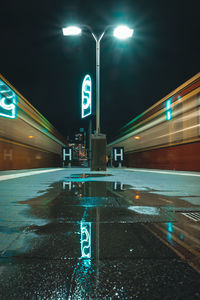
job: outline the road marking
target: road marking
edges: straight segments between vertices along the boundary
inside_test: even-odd
[[[173,203],[175,201],[171,200],[168,200],[164,198],[158,198],[161,200],[169,203]]]
[[[0,181],[8,180],[23,177],[34,175],[36,175],[49,172],[53,172],[63,170],[63,168],[59,168],[55,169],[51,169],[47,170],[35,171],[27,172],[19,173],[15,174],[5,175],[0,176]]]
[[[162,171],[152,170],[140,169],[128,168],[123,170],[128,171],[143,172],[155,173],[166,174],[174,175],[189,176],[193,176],[200,177],[200,173],[198,174],[188,173],[184,172],[186,173],[182,173],[178,171],[171,171],[173,172],[167,171]]]

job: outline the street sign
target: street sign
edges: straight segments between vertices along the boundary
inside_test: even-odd
[[[66,161],[71,162],[73,158],[73,149],[70,147],[63,147],[62,149],[62,153],[63,161]]]
[[[124,158],[124,147],[114,147],[113,150],[113,158],[114,162],[123,162]]]
[[[92,99],[91,101],[92,93],[92,86],[91,79],[90,75],[86,75],[84,78],[82,85],[82,109],[81,117],[84,118],[88,116],[92,113]]]

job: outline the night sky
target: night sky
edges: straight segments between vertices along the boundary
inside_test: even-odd
[[[69,24],[85,24],[90,25],[95,33],[101,33],[107,25],[116,25],[125,23],[134,28],[134,37],[126,41],[118,41],[108,33],[101,42],[101,132],[105,133],[110,136],[122,126],[155,103],[174,89],[200,71],[199,64],[200,40],[199,1],[158,1],[147,0],[129,1],[93,1],[31,0],[27,1],[15,0],[8,0],[0,5],[0,73],[41,113],[65,136],[70,136],[81,127],[88,129],[88,120],[81,120],[81,87],[84,76],[89,73],[95,86],[95,42],[91,36],[86,34],[79,37],[63,37],[61,28]],[[93,101],[95,104],[95,88],[93,88]]]

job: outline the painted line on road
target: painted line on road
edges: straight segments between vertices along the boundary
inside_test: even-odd
[[[160,171],[152,170],[138,169],[128,168],[123,170],[128,171],[143,172],[153,173],[166,174],[174,175],[189,176],[193,176],[200,177],[200,174],[186,173],[182,173],[178,171],[173,172],[167,171]]]
[[[53,172],[63,170],[63,168],[60,168],[56,169],[51,169],[47,170],[35,171],[27,172],[19,173],[15,174],[5,175],[0,176],[0,181],[8,180],[23,177],[34,175],[36,175],[49,172]]]
[[[161,198],[159,197],[160,200],[170,203],[171,203],[175,202],[173,200],[169,200],[164,198]]]

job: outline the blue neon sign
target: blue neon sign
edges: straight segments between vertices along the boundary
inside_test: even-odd
[[[82,85],[82,110],[81,117],[84,118],[92,113],[92,103],[91,99],[92,95],[92,84],[90,75],[86,75],[84,78]]]
[[[91,257],[91,223],[89,222],[81,222],[81,258],[85,258],[90,259]]]
[[[0,116],[2,116],[8,118],[16,118],[16,110],[17,96],[12,89],[0,79]]]
[[[166,120],[171,120],[172,118],[172,114],[171,103],[171,99],[170,99],[166,101]]]
[[[173,231],[173,223],[172,222],[168,222],[167,224],[168,228],[168,232],[172,233]]]

